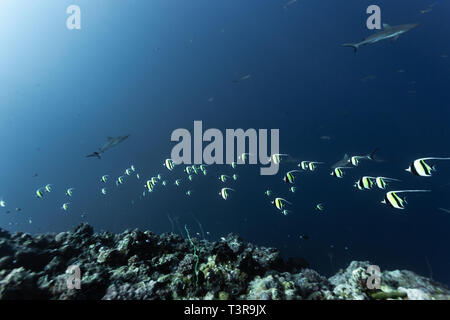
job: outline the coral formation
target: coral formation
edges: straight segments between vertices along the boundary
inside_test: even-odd
[[[347,268],[328,279],[308,267],[306,261],[299,259],[283,260],[278,249],[261,247],[245,242],[233,233],[215,242],[191,238],[185,239],[173,233],[157,235],[149,231],[127,230],[121,234],[95,233],[91,226],[82,223],[73,231],[54,234],[31,235],[19,232],[11,234],[0,228],[0,299],[215,299],[219,300],[240,299],[399,299],[450,299],[450,291],[443,285],[409,271],[381,271],[381,289],[369,289],[365,284],[369,275],[365,272],[370,263],[353,261]],[[81,289],[68,289],[67,282],[71,274],[66,273],[68,266],[79,266],[81,273]]]

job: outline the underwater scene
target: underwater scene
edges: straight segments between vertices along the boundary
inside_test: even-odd
[[[1,172],[0,185],[0,299],[111,300],[296,300],[303,299],[326,300],[448,300],[450,296],[450,230],[450,1],[439,0],[379,1],[293,0],[146,0],[1,0],[0,5],[0,102]]]

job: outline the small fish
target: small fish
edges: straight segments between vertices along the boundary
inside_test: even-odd
[[[193,176],[191,175],[189,175],[188,178],[191,182],[193,180]]]
[[[120,178],[119,176],[117,180],[118,184],[123,184],[124,182],[124,176],[120,176]]]
[[[282,180],[286,182],[286,183],[293,184],[295,180],[295,177],[293,173],[296,172],[301,172],[298,170],[292,170],[288,172],[287,172]]]
[[[321,211],[325,210],[324,209],[324,204],[322,203],[320,203],[316,205],[316,210]]]
[[[290,205],[292,204],[288,201],[282,198],[276,198],[270,203],[274,204],[277,209],[282,210],[284,209],[284,204],[286,203]]]
[[[103,175],[101,178],[101,182],[106,183],[109,177],[109,175]]]
[[[375,177],[365,176],[364,176],[355,182],[354,186],[358,188],[360,190],[369,190],[373,188],[374,184],[374,182],[376,179]]]
[[[296,187],[295,186],[291,186],[293,187],[290,187],[289,191],[293,193],[297,192],[296,191]]]
[[[374,160],[375,160],[375,156],[374,158],[375,153],[380,149],[378,148],[376,148],[370,153],[366,155],[358,156],[353,156],[350,158],[350,162],[353,166],[357,166],[359,165],[359,161],[363,159]]]
[[[187,174],[191,174],[193,172],[193,168],[190,166],[186,166],[184,170]]]
[[[205,169],[203,170],[202,171],[203,175],[206,176],[207,174],[207,170]]]
[[[37,191],[36,189],[36,197],[38,198],[42,198],[44,197],[44,193],[40,187]]]
[[[175,180],[174,184],[177,186],[180,186],[181,182],[181,179],[176,179],[178,180]]]
[[[266,196],[271,196],[272,195],[272,191],[270,190],[266,190],[265,193]]]
[[[164,181],[162,181],[162,185],[165,186],[167,185],[167,183],[164,179]]]
[[[345,174],[343,170],[341,169],[351,169],[347,167],[337,167],[329,174],[338,178],[343,178],[344,174]]]
[[[157,174],[157,179],[159,180],[163,179],[162,178],[161,174]]]
[[[125,170],[125,174],[129,176],[131,175],[132,171],[130,168],[128,168]]]
[[[236,180],[238,179],[238,175],[237,174],[233,174],[232,176],[233,180],[237,181]]]
[[[146,191],[143,191],[142,193],[142,197],[145,197],[146,195]]]
[[[351,159],[351,164],[354,166],[358,166],[359,164],[359,158],[361,157],[357,156],[352,156]]]
[[[437,208],[440,210],[446,213],[450,213],[450,210],[449,209],[441,208]]]
[[[376,177],[376,184],[379,189],[385,189],[388,184],[389,181],[395,181],[400,182],[401,180],[385,177]]]
[[[135,172],[136,168],[135,169],[134,165],[131,165],[130,169],[134,172]]]
[[[198,174],[198,170],[196,166],[194,165],[192,165],[193,172],[196,174]]]
[[[70,203],[64,203],[61,208],[62,209],[65,211],[67,211]]]
[[[224,184],[226,182],[228,178],[231,178],[229,176],[222,174],[221,176],[220,174],[219,180],[221,180]]]
[[[68,196],[72,196],[73,194],[73,190],[74,192],[75,188],[70,188],[68,189],[67,189],[66,193]]]
[[[286,156],[290,156],[287,154],[273,154],[270,159],[271,162],[275,164],[279,164],[281,161],[281,157]]]
[[[153,184],[151,180],[147,180],[145,187],[147,188],[148,192],[152,192],[153,190]]]
[[[193,191],[192,190],[188,190],[186,193],[187,196],[191,196]]]
[[[46,192],[49,192],[49,194],[52,190],[52,185],[51,184],[47,184],[44,188]]]
[[[249,158],[249,156],[252,154],[248,153],[242,153],[241,156],[238,157],[239,160],[243,160],[241,161],[245,164]]]
[[[163,165],[169,170],[171,171],[173,170],[175,165],[174,164],[172,159],[166,159]]]
[[[6,207],[6,202],[4,200],[0,200],[0,207]]]
[[[245,75],[238,79],[236,79],[231,82],[236,83],[237,83],[244,80],[248,79],[252,76],[250,74],[246,74],[248,75]]]
[[[20,208],[15,208],[15,211],[18,212],[22,211],[22,209]]]
[[[158,180],[158,178],[156,177],[152,177],[151,180],[152,184],[155,185],[157,184]]]
[[[291,0],[289,1],[283,5],[283,8],[286,9],[290,6],[297,2],[297,0]]]
[[[207,170],[206,169],[207,165],[201,164],[199,167],[201,171]]]
[[[385,197],[381,202],[381,203],[386,204],[396,209],[404,209],[407,203],[406,199],[402,198],[397,194],[399,193],[420,192],[432,192],[429,190],[399,190],[397,191],[390,191],[386,193]]]
[[[323,164],[323,162],[318,162],[312,161],[308,163],[308,167],[310,171],[315,171],[316,168],[318,164]]]
[[[140,175],[138,174],[136,174],[136,178],[139,180],[140,179]]]
[[[298,163],[298,167],[300,167],[304,170],[308,170],[309,166],[309,164],[308,166],[309,161],[302,161],[299,165]]]
[[[231,164],[231,166],[234,170],[236,168],[237,164],[238,163],[233,161]]]
[[[290,213],[292,212],[289,210],[283,209],[282,212],[282,214],[286,216]]]
[[[430,157],[426,158],[421,158],[413,161],[410,166],[406,169],[405,170],[417,176],[426,177],[430,177],[432,176],[432,172],[436,170],[435,166],[432,167],[426,163],[426,161],[431,160],[450,160],[450,158],[446,157],[447,158],[437,157]]]
[[[229,191],[233,191],[233,192],[236,190],[229,188],[222,188],[220,192],[219,191],[219,195],[221,195],[224,200],[227,200],[229,195],[228,192]]]
[[[107,189],[106,188],[102,188],[101,191],[102,194],[105,195],[107,194]]]

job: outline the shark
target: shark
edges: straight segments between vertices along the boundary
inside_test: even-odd
[[[391,26],[385,23],[384,22],[382,30],[371,35],[364,39],[358,43],[346,43],[341,45],[345,47],[353,47],[356,53],[360,46],[375,43],[382,40],[391,39],[395,42],[399,36],[417,27],[420,24],[407,24],[395,26]]]
[[[96,157],[99,159],[101,159],[101,155],[99,154],[103,153],[109,149],[113,147],[127,139],[130,135],[126,135],[115,137],[107,137],[107,141],[100,149],[99,147],[99,151],[96,151],[91,154],[90,154],[85,157]]]

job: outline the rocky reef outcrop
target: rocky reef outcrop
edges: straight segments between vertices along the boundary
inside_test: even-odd
[[[91,226],[82,223],[72,231],[55,234],[31,235],[19,232],[11,234],[0,228],[0,299],[203,299],[235,300],[252,299],[280,299],[284,300],[307,299],[450,299],[450,290],[443,285],[409,271],[401,270],[381,272],[379,289],[371,289],[367,286],[369,262],[353,262],[345,269],[328,279],[308,267],[307,261],[300,259],[283,260],[278,249],[255,246],[232,234],[215,242],[186,238],[170,233],[158,235],[149,231],[129,230],[116,235],[108,232],[95,233]],[[80,289],[68,287],[68,282],[76,279],[76,273],[68,272],[74,266],[80,270]]]

